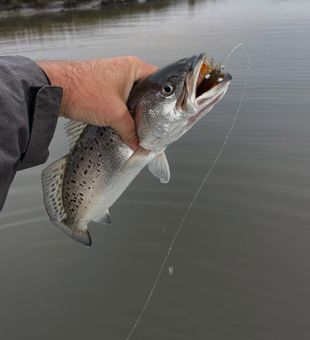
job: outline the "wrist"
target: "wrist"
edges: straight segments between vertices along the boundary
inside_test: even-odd
[[[37,64],[43,71],[47,77],[51,85],[61,87],[63,90],[63,96],[61,102],[60,110],[59,115],[62,116],[68,115],[69,111],[72,106],[72,97],[73,89],[76,85],[77,81],[77,70],[80,68],[76,65],[81,63],[78,62],[64,61],[38,61]]]

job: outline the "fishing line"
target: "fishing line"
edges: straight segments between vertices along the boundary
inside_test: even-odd
[[[155,291],[158,283],[160,279],[176,240],[183,226],[185,221],[195,202],[200,193],[211,174],[218,161],[222,155],[225,148],[229,139],[244,101],[248,80],[250,68],[250,63],[251,61],[249,49],[245,43],[239,43],[234,47],[225,59],[222,64],[224,68],[226,63],[238,48],[243,47],[246,49],[247,55],[247,71],[239,103],[231,125],[229,129],[218,153],[216,157],[208,171],[200,184],[188,206],[170,243],[169,247],[160,267],[157,275],[142,309],[136,321],[132,327],[126,339],[129,340],[140,322],[144,314]]]

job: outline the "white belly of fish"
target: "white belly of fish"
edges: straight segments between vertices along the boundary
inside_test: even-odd
[[[85,217],[80,224],[88,224],[91,220],[100,223],[109,223],[109,209],[122,194],[139,173],[140,171],[154,159],[155,155],[154,153],[140,148],[135,152],[124,166],[111,177],[104,180],[101,187],[97,188],[96,198],[85,214]]]

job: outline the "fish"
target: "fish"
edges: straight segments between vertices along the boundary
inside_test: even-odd
[[[168,183],[171,177],[168,161],[165,154],[165,149],[183,135],[213,108],[224,96],[232,79],[230,73],[224,73],[222,68],[208,61],[206,53],[201,54],[179,60],[156,71],[148,77],[137,82],[131,90],[127,103],[128,108],[136,123],[136,128],[139,139],[139,147],[135,151],[125,144],[115,130],[110,127],[101,127],[79,122],[69,121],[65,127],[69,142],[70,152],[65,156],[44,169],[41,176],[45,208],[52,223],[61,229],[73,239],[87,246],[91,245],[92,241],[87,225],[92,221],[102,224],[111,224],[110,208],[144,167],[148,167],[149,171],[163,183]]]

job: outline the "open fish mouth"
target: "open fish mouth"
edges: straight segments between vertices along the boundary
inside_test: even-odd
[[[183,96],[182,107],[184,111],[189,111],[189,106],[193,110],[192,114],[195,115],[199,114],[200,115],[207,112],[219,101],[223,98],[228,88],[232,78],[230,74],[223,72],[223,68],[219,65],[213,65],[213,61],[209,62],[207,58],[206,54],[201,54],[193,60],[191,71],[188,72],[185,82],[186,95]]]

